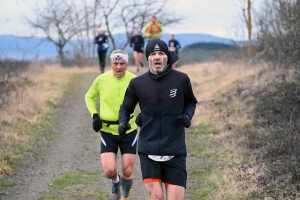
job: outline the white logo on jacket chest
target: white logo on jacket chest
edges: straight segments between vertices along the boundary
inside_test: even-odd
[[[170,97],[175,97],[177,92],[177,89],[174,89],[170,90]]]

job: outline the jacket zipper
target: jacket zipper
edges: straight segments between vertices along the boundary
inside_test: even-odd
[[[162,95],[161,86],[162,88],[161,84],[161,80],[159,80],[159,114],[160,126],[159,130],[160,128],[159,133],[160,131],[159,135],[160,133],[159,148],[159,152],[161,152],[162,138],[162,132],[161,130],[162,124],[161,120],[162,121],[161,111]]]

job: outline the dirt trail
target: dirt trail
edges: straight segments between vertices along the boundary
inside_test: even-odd
[[[7,195],[1,198],[5,200],[34,200],[39,198],[50,189],[48,188],[58,175],[62,173],[78,170],[100,171],[102,173],[101,163],[99,157],[100,146],[99,135],[94,133],[91,126],[91,118],[88,117],[88,112],[85,105],[84,96],[88,88],[96,76],[97,75],[86,76],[83,84],[79,91],[73,99],[66,102],[59,107],[56,112],[55,129],[59,136],[48,144],[45,156],[37,158],[31,155],[25,162],[25,166],[23,170],[11,177],[16,186],[5,191]],[[135,165],[134,174],[134,181],[133,188],[131,192],[130,199],[143,200],[147,199],[146,192],[141,177],[138,157]],[[99,189],[106,193],[109,193],[110,184],[109,180],[103,178],[99,182]],[[121,165],[120,155],[118,155],[118,171],[120,171],[120,163]],[[75,198],[78,199],[86,199],[84,198]]]

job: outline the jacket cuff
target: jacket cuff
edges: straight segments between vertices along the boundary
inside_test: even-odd
[[[94,113],[92,118],[95,119],[95,117],[99,117],[98,113]]]

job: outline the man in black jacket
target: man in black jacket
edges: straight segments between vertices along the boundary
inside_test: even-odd
[[[167,44],[160,39],[156,39],[149,42],[146,47],[146,56],[149,66],[149,71],[131,80],[128,87],[122,104],[119,113],[119,133],[123,133],[127,131],[128,123],[131,113],[133,113],[137,102],[141,110],[139,126],[141,126],[138,145],[138,152],[140,159],[141,168],[143,180],[150,199],[164,199],[162,183],[166,186],[167,199],[175,199],[180,200],[184,198],[184,194],[187,176],[186,169],[186,156],[187,154],[185,140],[185,128],[189,128],[196,108],[197,100],[194,95],[189,77],[185,74],[176,70],[172,70],[169,64],[170,58],[170,54]]]
[[[142,60],[142,58],[144,50],[144,39],[140,34],[139,30],[137,28],[134,32],[134,34],[131,38],[130,45],[131,48],[133,48],[133,55],[136,68],[137,73],[140,69],[140,65],[142,67],[144,66]]]
[[[100,69],[101,73],[104,73],[105,69],[105,65],[106,55],[108,47],[108,38],[106,34],[105,36],[105,31],[103,27],[100,27],[98,30],[99,34],[95,37],[94,41],[95,42],[93,43],[98,45],[97,51],[98,53],[99,65],[100,63]]]

